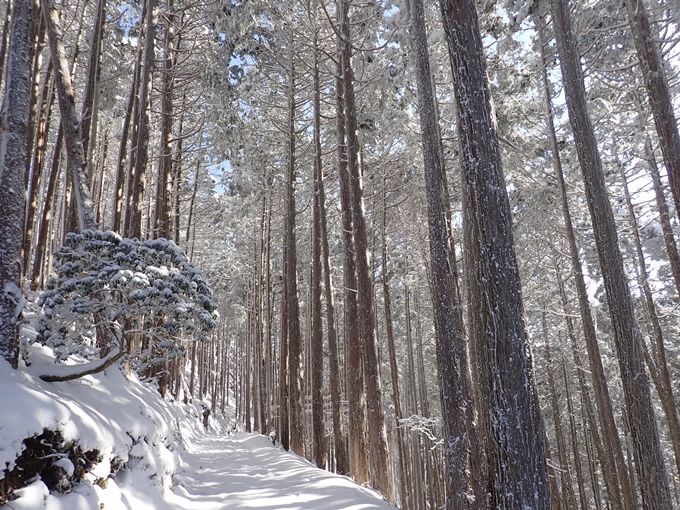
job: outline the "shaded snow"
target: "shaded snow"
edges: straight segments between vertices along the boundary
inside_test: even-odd
[[[0,417],[0,472],[7,465],[11,466],[23,448],[22,439],[42,433],[43,428],[60,429],[65,441],[75,441],[84,450],[99,449],[102,459],[69,494],[50,493],[39,477],[16,493],[18,498],[8,503],[5,508],[16,510],[96,510],[101,508],[118,510],[154,510],[289,509],[293,510],[332,509],[360,510],[393,508],[383,501],[375,491],[354,484],[351,480],[318,469],[304,459],[276,447],[264,436],[231,431],[226,420],[210,419],[210,431],[203,430],[201,406],[163,401],[155,390],[132,376],[126,378],[116,365],[99,374],[64,383],[47,383],[38,378],[54,362],[51,350],[34,344],[31,348],[31,366],[12,370],[7,362],[0,358],[0,393],[4,409]],[[124,468],[108,479],[112,463],[125,463]],[[65,471],[73,469],[68,459],[61,459]]]

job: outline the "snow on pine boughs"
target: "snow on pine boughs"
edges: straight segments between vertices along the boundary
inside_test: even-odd
[[[188,261],[180,249],[171,241],[156,239],[142,242],[137,239],[122,238],[114,232],[85,230],[81,233],[69,233],[66,237],[66,244],[54,254],[57,277],[51,279],[39,302],[43,309],[39,341],[53,348],[56,356],[62,360],[74,353],[89,357],[99,353],[93,314],[108,319],[121,343],[120,348],[125,349],[126,328],[139,331],[144,335],[143,352],[138,352],[138,368],[145,368],[183,354],[182,338],[192,337],[203,341],[216,324],[218,307],[212,297],[212,292],[199,270]]]

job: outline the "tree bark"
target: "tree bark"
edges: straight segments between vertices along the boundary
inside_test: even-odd
[[[464,241],[470,340],[475,347],[483,407],[479,409],[480,423],[487,453],[489,506],[495,508],[546,508],[550,506],[550,493],[545,456],[543,422],[534,386],[532,363],[525,324],[518,265],[515,254],[510,207],[504,180],[497,132],[493,116],[483,46],[475,4],[473,0],[440,0],[453,75],[462,159]]]
[[[13,368],[18,367],[19,341],[19,317],[21,312],[23,297],[21,289],[22,261],[21,253],[24,218],[24,183],[29,161],[28,145],[29,127],[29,100],[31,81],[30,50],[33,40],[30,28],[31,14],[31,3],[27,1],[15,1],[12,11],[12,24],[9,42],[6,85],[2,108],[0,143],[0,224],[0,317],[0,355],[10,363]]]
[[[651,29],[648,13],[643,0],[625,0],[631,34],[634,40],[639,64],[641,68],[664,160],[668,174],[670,186],[675,205],[676,211],[680,211],[680,136],[671,97],[660,54]]]
[[[362,185],[358,160],[359,144],[357,133],[356,104],[354,90],[354,80],[351,59],[351,42],[349,16],[349,0],[343,0],[339,3],[340,19],[342,75],[343,79],[347,150],[347,168],[349,175],[349,191],[351,204],[357,287],[358,323],[363,350],[364,376],[368,414],[368,428],[373,484],[388,500],[392,499],[392,486],[389,453],[381,399],[382,392],[378,367],[372,281],[368,259],[368,242],[365,222]]]
[[[542,61],[542,74],[544,89],[544,97],[547,114],[546,118],[553,162],[560,190],[561,204],[572,269],[578,298],[581,320],[589,366],[592,376],[597,411],[603,438],[604,455],[599,456],[608,497],[613,509],[623,509],[632,510],[635,506],[635,500],[626,471],[621,445],[614,417],[607,379],[604,372],[594,323],[592,317],[579,251],[568,202],[567,192],[555,130],[552,108],[552,100],[547,71],[547,60],[545,54],[546,43],[543,37],[544,26],[539,27],[539,43]],[[567,317],[569,327],[572,319]]]
[[[428,53],[423,0],[411,0],[411,42],[415,58],[419,110],[421,127],[428,216],[432,300],[440,380],[444,431],[448,453],[448,475],[447,506],[463,509],[476,506],[470,503],[469,492],[474,494],[474,501],[481,505],[484,498],[478,458],[480,453],[472,448],[477,442],[472,420],[472,402],[470,391],[470,381],[464,381],[469,375],[461,307],[453,286],[453,272],[447,226],[446,186],[435,101]]]
[[[633,441],[636,469],[642,504],[647,510],[666,509],[672,507],[669,483],[661,451],[658,431],[652,404],[648,377],[645,370],[641,347],[642,338],[634,314],[634,309],[618,243],[615,221],[609,200],[602,165],[592,124],[588,113],[585,88],[577,44],[571,28],[569,8],[566,0],[551,0],[552,11],[568,112],[585,186],[586,197],[590,211],[596,245],[602,272],[624,391],[626,414]]]
[[[357,289],[354,250],[354,236],[350,197],[346,132],[347,132],[342,57],[339,58],[336,86],[336,101],[338,152],[338,175],[339,173],[344,256],[343,273],[344,298],[343,303],[343,317],[345,350],[347,361],[347,399],[349,403],[349,461],[352,477],[359,485],[370,481],[365,434],[366,427],[365,418],[365,403],[363,385],[363,356],[361,340],[358,329]]]
[[[127,235],[132,238],[142,239],[142,214],[146,184],[146,174],[149,150],[150,108],[155,47],[155,32],[158,19],[157,0],[146,0],[146,28],[144,52],[144,58],[140,80],[139,112],[137,136],[134,141],[135,145],[134,172],[132,183],[132,188],[129,192],[132,199],[129,212],[130,216],[129,229]]]

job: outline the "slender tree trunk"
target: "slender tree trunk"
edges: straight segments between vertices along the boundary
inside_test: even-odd
[[[47,148],[47,140],[50,129],[55,90],[51,77],[52,67],[50,63],[46,73],[40,102],[41,106],[40,113],[36,129],[36,140],[31,165],[32,171],[29,197],[24,231],[23,254],[24,271],[27,275],[30,271],[30,266],[35,226],[35,217],[38,204],[38,193],[44,167]]]
[[[630,29],[635,43],[639,64],[641,68],[648,94],[655,125],[668,175],[676,211],[680,211],[680,137],[677,121],[675,117],[673,104],[657,43],[651,29],[649,16],[643,0],[627,0],[624,2],[627,11]]]
[[[37,290],[40,286],[40,278],[44,265],[45,252],[48,241],[48,237],[52,215],[53,202],[60,169],[61,154],[63,146],[63,129],[60,123],[54,146],[51,165],[48,182],[46,188],[41,221],[38,230],[38,236],[35,245],[35,253],[34,262],[30,278],[32,290]]]
[[[478,355],[478,371],[482,385],[480,392],[485,407],[479,409],[481,433],[486,442],[488,474],[489,505],[494,508],[546,508],[550,506],[550,493],[545,456],[543,422],[534,386],[532,364],[525,325],[519,273],[514,248],[510,208],[503,176],[497,131],[493,117],[483,47],[475,4],[472,0],[440,0],[451,62],[456,100],[463,172],[463,218],[470,338]]]
[[[343,74],[343,66],[340,58],[336,83],[337,136],[338,140],[338,172],[339,176],[344,252],[343,277],[344,294],[343,307],[343,317],[347,375],[347,399],[349,403],[349,460],[352,478],[359,484],[367,483],[370,479],[365,436],[366,427],[364,410],[365,406],[363,387],[363,357],[361,341],[358,329],[357,290],[354,250],[354,239],[349,186],[349,178],[347,168],[348,162],[346,132],[345,100]]]
[[[440,377],[442,384],[441,393],[445,435],[448,452],[448,478],[447,505],[462,509],[475,506],[467,495],[471,491],[477,504],[483,505],[482,481],[477,459],[480,453],[472,448],[477,442],[472,420],[472,403],[469,391],[470,381],[462,381],[469,376],[461,308],[454,289],[449,240],[447,233],[447,202],[445,178],[436,110],[434,88],[431,78],[423,2],[419,0],[411,0],[411,43],[416,56],[415,60],[427,199],[432,290],[432,298]]]
[[[635,499],[626,472],[621,445],[615,421],[606,377],[604,371],[594,324],[592,318],[584,277],[567,197],[567,191],[556,137],[552,110],[550,86],[547,74],[543,29],[542,24],[539,28],[540,47],[543,65],[542,69],[548,129],[552,155],[561,195],[561,203],[572,268],[579,304],[582,325],[597,407],[598,416],[603,436],[604,455],[599,457],[609,501],[613,509],[624,509],[631,510],[635,508]]]
[[[404,444],[404,436],[400,421],[404,418],[401,403],[399,385],[398,368],[396,356],[389,287],[389,269],[387,259],[387,207],[385,194],[386,190],[386,181],[383,175],[383,186],[382,199],[383,203],[382,220],[382,284],[384,307],[385,322],[393,397],[393,401],[395,417],[395,430],[399,459],[401,508],[410,508],[410,495],[407,489],[406,465],[406,456]]]
[[[166,0],[166,6],[165,33],[163,51],[164,55],[163,62],[161,112],[161,143],[159,161],[157,188],[155,222],[156,237],[170,239],[172,231],[172,225],[170,215],[172,203],[172,184],[171,176],[173,172],[173,153],[172,146],[174,74],[174,64],[173,49],[175,34],[175,24],[174,4],[173,0]]]
[[[673,385],[668,367],[664,338],[649,282],[649,276],[646,264],[634,209],[623,165],[618,164],[628,211],[630,228],[633,234],[637,260],[636,271],[641,297],[646,309],[648,320],[649,335],[652,342],[652,352],[654,356],[654,364],[649,367],[650,373],[656,369],[658,382],[654,381],[666,417],[675,458],[677,471],[680,475],[680,421],[678,417],[673,389]]]
[[[339,362],[340,356],[338,345],[335,310],[334,293],[332,282],[325,202],[325,196],[323,176],[321,171],[318,190],[319,198],[320,232],[321,238],[325,301],[326,301],[326,316],[329,352],[329,384],[331,396],[335,461],[336,473],[350,475],[350,468],[347,450],[344,440],[344,433],[341,414],[341,383]]]
[[[301,401],[302,395],[300,375],[300,370],[302,339],[300,324],[297,277],[296,216],[295,190],[296,184],[296,138],[295,129],[296,97],[295,72],[293,52],[292,46],[289,50],[289,60],[287,140],[286,197],[285,230],[286,244],[286,260],[284,270],[287,296],[286,301],[288,309],[287,315],[288,341],[288,374],[290,445],[292,450],[300,456],[305,456],[305,443],[303,435],[303,417]]]
[[[114,204],[113,231],[122,233],[124,229],[123,216],[123,204],[128,202],[128,198],[125,196],[126,182],[131,180],[127,178],[125,163],[127,156],[127,144],[130,132],[131,119],[137,102],[141,69],[142,45],[140,44],[137,51],[131,86],[121,133],[120,147],[118,156]],[[126,213],[126,220],[129,215],[129,207]],[[143,16],[140,24],[143,24],[145,18]],[[133,140],[137,140],[133,135]]]
[[[670,221],[670,215],[665,196],[663,192],[659,171],[654,154],[650,137],[647,136],[645,144],[645,157],[649,166],[650,174],[652,178],[658,212],[659,212],[659,219],[664,237],[667,255],[670,265],[676,289],[677,295],[680,296],[680,258],[675,240],[674,233]]]
[[[339,5],[340,17],[342,75],[344,83],[345,113],[349,183],[349,191],[351,204],[357,284],[358,323],[364,355],[364,378],[368,411],[368,423],[369,441],[371,452],[372,476],[374,485],[389,500],[393,499],[389,453],[381,399],[382,392],[377,358],[376,335],[373,296],[373,290],[368,259],[368,243],[364,212],[363,195],[358,156],[359,146],[357,131],[356,108],[353,73],[351,61],[351,45],[349,15],[349,0],[342,0]]]
[[[574,490],[570,464],[568,460],[567,450],[562,421],[562,415],[555,383],[554,370],[549,341],[545,308],[542,313],[542,327],[543,338],[545,345],[546,371],[547,369],[551,406],[553,415],[555,430],[555,437],[557,445],[560,468],[560,475],[564,507],[576,509],[576,498]]]
[[[96,10],[92,34],[86,83],[81,116],[82,124],[81,130],[83,137],[83,146],[88,162],[88,178],[92,184],[94,167],[92,161],[93,149],[96,142],[98,107],[99,83],[101,72],[101,61],[102,45],[106,13],[106,0],[97,0]]]
[[[312,212],[313,221],[311,237],[312,252],[311,263],[311,329],[310,344],[312,416],[313,450],[313,460],[319,468],[325,468],[327,461],[327,453],[325,437],[324,416],[323,381],[323,336],[321,286],[322,257],[321,238],[321,214],[320,207],[322,172],[321,141],[321,123],[320,86],[318,54],[318,29],[315,28],[313,39],[314,54],[313,75],[313,154],[314,190]]]
[[[553,19],[568,111],[585,185],[585,190],[592,221],[596,245],[601,267],[623,385],[627,419],[634,445],[635,463],[642,503],[645,508],[650,510],[670,508],[672,504],[669,484],[660,445],[658,431],[652,404],[648,378],[645,370],[641,347],[642,338],[634,314],[634,309],[618,243],[615,221],[609,200],[602,165],[592,124],[588,113],[585,88],[577,44],[571,28],[569,8],[566,0],[551,0]]]
[[[149,150],[150,108],[155,47],[155,33],[158,20],[157,0],[146,0],[146,28],[144,52],[144,58],[140,81],[139,112],[137,136],[135,141],[136,153],[131,193],[132,198],[128,236],[134,238],[142,239],[142,215],[146,182],[146,174]]]
[[[9,43],[5,95],[3,99],[0,138],[0,219],[0,311],[0,354],[16,369],[18,364],[19,338],[19,318],[23,296],[21,291],[22,259],[21,254],[24,219],[24,182],[30,156],[28,152],[29,120],[29,98],[31,83],[30,50],[32,42],[32,36],[30,28],[31,12],[30,1],[16,1],[12,9],[12,25]]]

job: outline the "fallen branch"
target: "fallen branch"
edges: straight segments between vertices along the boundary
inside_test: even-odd
[[[115,349],[104,358],[88,363],[80,365],[63,365],[55,366],[51,373],[40,375],[39,378],[47,382],[63,382],[73,380],[88,375],[95,374],[101,372],[124,356],[125,352],[119,349]]]

